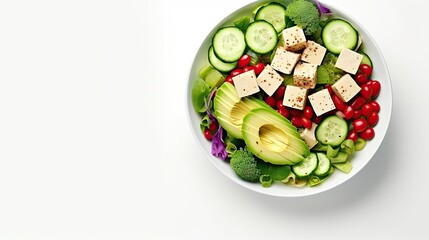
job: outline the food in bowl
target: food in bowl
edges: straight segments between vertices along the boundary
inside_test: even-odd
[[[371,78],[374,66],[369,55],[365,51],[365,44],[354,26],[348,21],[330,14],[330,9],[306,0],[295,0],[288,4],[276,3],[263,4],[231,24],[220,27],[212,37],[211,45],[206,50],[208,54],[206,65],[199,71],[199,78],[193,82],[191,95],[193,108],[200,116],[201,133],[211,144],[211,153],[221,161],[227,161],[238,179],[249,182],[259,182],[265,187],[270,187],[274,183],[283,183],[287,186],[300,187],[313,187],[321,184],[336,172],[349,173],[353,167],[352,155],[357,151],[363,151],[367,141],[375,138],[375,127],[379,120],[380,106],[377,101],[381,86],[380,82]]]

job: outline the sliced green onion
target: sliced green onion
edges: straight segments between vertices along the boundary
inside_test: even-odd
[[[347,153],[348,154],[353,154],[355,151],[355,145],[353,141],[354,140],[348,139],[346,139],[341,145],[341,150]]]
[[[338,155],[340,148],[333,148],[332,146],[328,145],[326,154],[328,158],[335,157]]]
[[[367,141],[361,138],[358,138],[354,144],[355,146],[355,150],[357,151],[361,151],[366,145]]]
[[[259,180],[263,187],[269,187],[271,186],[273,181],[269,175],[261,175],[259,179]]]

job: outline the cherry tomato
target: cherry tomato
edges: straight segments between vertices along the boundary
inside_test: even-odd
[[[245,72],[249,71],[254,70],[254,67],[252,66],[246,66],[243,68],[243,72]]]
[[[290,113],[287,108],[283,106],[284,107],[279,108],[278,111],[280,114],[286,118],[289,118],[290,114]]]
[[[213,122],[209,125],[209,130],[213,133],[217,131],[218,127],[217,121],[216,123],[215,121]]]
[[[212,139],[212,135],[210,131],[210,129],[205,129],[204,132],[204,137],[209,141],[213,140]]]
[[[290,112],[292,116],[301,117],[302,115],[302,111],[297,109],[292,109],[294,108],[290,109]]]
[[[373,127],[377,124],[379,120],[379,116],[377,112],[372,112],[367,118],[368,125],[372,127]]]
[[[361,64],[359,67],[360,71],[366,75],[368,77],[370,77],[372,73],[372,67],[367,64]]]
[[[312,121],[308,118],[304,116],[301,118],[301,120],[302,126],[308,129],[311,129],[312,125]]]
[[[332,99],[337,110],[342,111],[346,108],[346,105],[337,95],[333,94],[332,97]]]
[[[234,77],[241,74],[242,72],[243,74],[243,70],[238,68],[233,70],[232,70],[230,74],[231,77]]]
[[[359,110],[365,103],[365,99],[363,97],[359,96],[355,98],[355,99],[350,106],[354,109],[357,110]]]
[[[344,115],[346,120],[350,120],[354,115],[354,109],[350,106],[346,106],[344,110],[342,111]]]
[[[312,107],[308,106],[306,106],[303,111],[303,114],[306,118],[311,119],[313,116],[313,111]]]
[[[356,131],[355,130],[351,130],[348,134],[347,139],[353,140],[354,142],[358,139],[358,135]]]
[[[353,119],[358,119],[361,115],[361,110],[355,110],[354,113]]]
[[[267,97],[266,99],[265,97],[265,102],[270,106],[273,108],[276,106],[276,101],[274,97]]]
[[[300,117],[296,116],[292,116],[291,118],[291,122],[294,126],[298,128],[302,127],[302,122]]]
[[[334,94],[332,88],[331,84],[327,84],[326,87],[326,88],[331,96]]]
[[[367,83],[368,80],[366,75],[361,73],[357,73],[355,78],[356,82],[360,85],[362,85],[366,83]]]
[[[248,55],[246,54],[242,56],[238,61],[238,67],[243,68],[249,65],[250,61],[251,61],[251,57]]]
[[[278,99],[283,99],[285,93],[286,87],[282,85],[276,90],[275,94],[275,98]]]
[[[279,109],[283,107],[284,107],[283,102],[283,100],[277,100],[276,104],[276,108]]]
[[[263,71],[265,67],[264,63],[256,63],[258,64],[254,65],[254,70],[256,75],[258,75]]]
[[[370,103],[373,107],[373,111],[378,113],[380,110],[380,104],[379,106],[378,102],[374,101],[371,101]]]
[[[361,109],[362,116],[368,117],[373,111],[373,106],[370,104],[368,103],[362,106],[362,111]]]
[[[319,124],[321,121],[322,120],[321,117],[314,117],[313,120],[314,123]]]
[[[360,95],[365,99],[370,99],[372,95],[373,91],[372,87],[367,84],[365,84],[361,86]]]
[[[379,95],[381,87],[381,83],[380,85],[379,81],[373,80],[370,85],[372,89],[372,98],[374,98],[374,99]]]
[[[364,131],[367,127],[368,125],[366,120],[362,118],[358,118],[360,119],[357,119],[352,122],[353,128],[356,132],[360,132]]]
[[[373,139],[375,135],[375,132],[373,128],[371,127],[366,128],[363,132],[362,131],[359,135],[362,139],[367,140]]]
[[[227,76],[225,79],[225,82],[227,82],[233,85],[234,85],[234,84],[233,80],[231,76]]]

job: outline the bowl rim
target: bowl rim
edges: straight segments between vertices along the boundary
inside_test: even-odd
[[[360,22],[340,7],[333,6],[329,4],[323,3],[324,6],[332,10],[333,13],[337,12],[342,15],[347,16],[346,19],[355,23],[359,29],[359,31],[363,31],[373,45],[377,55],[379,55],[381,67],[381,69],[385,69],[386,77],[382,82],[387,82],[388,88],[383,87],[383,91],[389,91],[388,96],[390,96],[388,108],[383,107],[383,111],[388,113],[384,121],[386,126],[383,132],[378,133],[379,143],[368,157],[368,159],[357,171],[349,173],[345,179],[337,181],[329,186],[329,187],[313,191],[305,191],[305,189],[309,187],[301,188],[294,188],[298,194],[284,194],[281,192],[271,192],[259,184],[256,186],[260,187],[255,189],[254,185],[250,185],[237,177],[232,177],[212,161],[214,157],[210,154],[207,151],[200,142],[191,120],[191,111],[195,111],[190,100],[191,89],[190,89],[189,84],[191,80],[192,69],[200,50],[211,35],[209,34],[217,27],[221,26],[224,21],[230,18],[242,9],[258,3],[262,4],[267,1],[253,1],[235,10],[215,24],[199,46],[194,54],[188,71],[187,84],[185,84],[185,101],[187,120],[193,136],[199,148],[213,166],[229,179],[250,191],[269,196],[287,198],[291,198],[311,196],[327,192],[345,183],[361,172],[374,156],[383,142],[390,125],[393,107],[393,92],[390,73],[383,54],[377,43],[372,36]],[[223,161],[220,159],[216,158],[217,161]],[[278,1],[283,3],[286,1]]]

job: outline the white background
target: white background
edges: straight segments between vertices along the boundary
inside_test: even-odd
[[[393,88],[394,104],[391,125],[384,142],[371,162],[354,178],[335,189],[312,197],[289,199],[270,197],[249,191],[232,182],[212,166],[199,149],[191,134],[186,115],[185,92],[190,66],[199,46],[214,25],[230,13],[249,2],[245,0],[189,1],[107,1],[85,0],[63,1],[2,1],[0,5],[0,239],[289,239],[428,239],[427,220],[429,198],[427,100],[429,86],[427,74],[428,39],[426,6],[423,0],[400,4],[386,0],[372,1],[368,0],[354,1],[325,0],[325,2],[343,9],[365,26],[379,45],[389,66]]]

